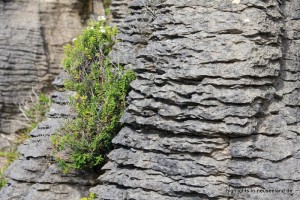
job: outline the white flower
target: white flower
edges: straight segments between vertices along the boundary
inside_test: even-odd
[[[99,30],[100,33],[105,33],[106,32],[104,28],[105,27],[100,27]]]
[[[240,4],[240,0],[232,0],[232,3],[235,4]]]
[[[75,42],[77,39],[78,38],[74,38],[73,37],[72,42]]]
[[[106,17],[104,16],[98,16],[98,21],[105,21],[106,19]]]

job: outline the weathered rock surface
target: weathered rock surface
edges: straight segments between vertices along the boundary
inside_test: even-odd
[[[79,14],[80,6],[76,0],[62,1],[28,1],[18,0],[14,1],[0,1],[0,88],[1,94],[0,103],[1,107],[0,114],[0,133],[8,134],[13,133],[23,125],[17,121],[22,118],[14,116],[19,113],[18,104],[24,101],[33,88],[38,89],[37,87],[48,87],[49,84],[60,71],[59,64],[63,54],[62,47],[80,32],[82,28],[82,24]]]
[[[119,25],[123,23],[123,21],[128,14],[129,13],[128,4],[131,1],[129,0],[112,0],[110,8],[112,16],[112,23],[116,25]]]
[[[80,33],[84,25],[81,15],[85,8],[80,0],[19,0],[11,1],[0,1],[0,136],[2,134],[0,147],[7,146],[6,142],[8,138],[7,134],[15,133],[18,129],[23,128],[24,118],[20,113],[18,105],[26,100],[33,89],[37,91],[41,89],[47,89],[50,85],[50,83],[61,70],[60,65],[61,59],[63,55],[63,45],[69,42]],[[101,0],[90,0],[88,3],[94,5],[87,11],[96,15],[103,14],[103,6]]]
[[[48,114],[48,118],[39,124],[37,128],[30,133],[31,138],[25,141],[18,149],[21,155],[19,159],[12,164],[5,172],[5,175],[8,179],[8,184],[0,191],[0,200],[39,200],[42,198],[48,200],[75,200],[88,195],[88,190],[93,185],[95,185],[95,174],[91,171],[74,171],[68,174],[63,174],[61,170],[57,166],[52,156],[52,144],[50,140],[50,136],[57,133],[58,129],[75,116],[68,104],[69,97],[74,95],[74,92],[64,91],[66,92],[56,92],[51,95],[52,100],[54,102]],[[66,77],[61,74],[53,83],[60,88],[62,88],[62,86],[59,82],[64,80]]]
[[[300,21],[299,15],[300,3],[296,0],[284,1],[270,0],[266,1],[252,0],[217,0],[213,1],[201,0],[131,0],[128,6],[128,15],[122,24],[119,36],[121,42],[117,43],[110,55],[114,62],[123,64],[134,69],[137,74],[137,80],[132,83],[132,90],[129,95],[129,105],[122,119],[124,127],[113,141],[116,147],[109,155],[109,162],[102,168],[105,173],[98,178],[100,182],[95,185],[92,174],[63,176],[51,162],[47,165],[50,148],[49,137],[62,121],[73,116],[66,104],[66,93],[56,93],[51,96],[56,103],[47,120],[31,133],[33,138],[23,144],[19,149],[23,156],[11,166],[6,173],[11,183],[1,191],[1,195],[6,195],[4,199],[76,199],[88,190],[97,194],[97,199],[135,199],[140,200],[175,199],[235,199],[298,200],[300,195],[300,131],[299,66],[298,61]],[[67,74],[62,74],[55,82],[57,87],[63,87],[62,79]],[[122,8],[113,8],[118,12],[123,12]]]
[[[116,45],[111,55],[114,61],[135,69],[138,79],[132,83],[132,90],[129,95],[129,105],[122,119],[125,126],[113,141],[117,148],[109,154],[110,161],[102,169],[107,171],[98,178],[103,183],[89,190],[98,195],[98,199],[257,199],[299,199],[300,178],[299,149],[299,123],[300,119],[299,78],[300,68],[298,64],[299,44],[299,13],[300,3],[295,0],[281,2],[276,0],[263,1],[249,0],[217,0],[213,1],[199,0],[184,1],[180,0],[134,0],[129,3],[129,14],[125,19],[118,37],[122,41]]]

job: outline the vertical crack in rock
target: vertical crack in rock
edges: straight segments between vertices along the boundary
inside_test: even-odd
[[[263,1],[242,0],[210,1],[199,0],[195,1],[173,0],[153,1],[133,0],[128,4],[130,14],[125,18],[118,36],[121,42],[116,45],[110,55],[113,61],[133,68],[137,74],[137,80],[132,83],[132,90],[129,95],[129,105],[123,117],[124,127],[112,142],[117,146],[109,155],[110,161],[102,168],[106,172],[98,178],[102,184],[90,189],[101,199],[292,199],[298,199],[299,181],[299,94],[298,31],[299,23],[297,11],[300,5],[296,0],[286,1],[281,5],[277,0]],[[258,192],[262,189],[267,190],[279,189],[292,190],[294,195],[281,192]]]
[[[77,1],[60,1],[41,1],[33,0],[29,1],[19,0],[14,1],[0,1],[0,134],[2,141],[11,134],[24,127],[22,123],[25,123],[24,118],[20,113],[18,105],[26,100],[29,96],[32,90],[48,89],[52,80],[58,75],[61,70],[59,65],[63,54],[63,45],[72,40],[83,28],[79,14],[80,8]],[[0,149],[7,145],[0,144]]]

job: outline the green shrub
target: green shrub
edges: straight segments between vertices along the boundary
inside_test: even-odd
[[[84,197],[79,200],[92,200],[96,199],[96,194],[92,193],[90,193],[88,197]]]
[[[79,115],[64,127],[55,135],[51,137],[55,152],[55,156],[59,166],[63,168],[65,173],[72,169],[92,168],[103,163],[105,156],[112,148],[111,140],[121,128],[120,118],[126,106],[126,96],[128,92],[131,81],[135,79],[135,73],[131,70],[126,70],[121,66],[113,64],[107,56],[115,42],[115,37],[117,33],[117,29],[105,25],[104,21],[94,22],[90,21],[88,26],[78,38],[73,41],[73,45],[69,44],[65,46],[65,57],[63,61],[63,65],[66,71],[71,75],[72,79],[65,83],[67,89],[76,91],[77,95],[71,99],[71,104]],[[60,156],[66,154],[69,156]]]

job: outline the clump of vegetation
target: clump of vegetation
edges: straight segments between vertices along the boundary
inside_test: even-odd
[[[92,200],[96,199],[96,194],[92,193],[90,193],[88,197],[84,197],[79,200]]]
[[[25,124],[26,128],[23,129],[18,132],[19,135],[24,137],[27,138],[30,131],[37,127],[38,123],[40,123],[45,118],[46,114],[49,110],[50,107],[52,103],[50,99],[47,95],[43,93],[37,94],[33,91],[32,90],[32,95],[30,96],[30,100],[19,106],[19,108],[26,119],[27,121]]]
[[[111,14],[110,6],[111,4],[111,0],[104,0],[103,3],[103,4],[105,11],[105,15],[108,16]]]
[[[16,147],[13,147],[11,150],[7,151],[2,151],[0,152],[0,156],[2,159],[3,157],[5,161],[5,165],[4,166],[0,168],[0,189],[6,185],[7,183],[7,181],[4,176],[3,173],[12,162],[15,161],[18,156],[18,154],[16,150]]]
[[[125,70],[122,66],[113,64],[107,56],[115,42],[115,37],[118,29],[107,26],[103,20],[99,20],[98,22],[90,21],[88,26],[78,38],[73,41],[73,45],[69,44],[65,46],[65,57],[63,61],[63,65],[66,71],[71,75],[72,79],[65,83],[67,89],[76,91],[77,95],[71,99],[71,104],[75,109],[78,114],[78,116],[64,127],[55,135],[51,137],[55,152],[55,156],[59,166],[67,173],[69,170],[76,169],[91,168],[98,166],[104,162],[105,156],[112,148],[111,140],[121,128],[120,118],[126,106],[126,96],[128,92],[130,83],[135,79],[135,73],[131,70]],[[60,156],[66,154],[69,156]]]
[[[3,175],[3,173],[11,163],[15,161],[19,156],[18,152],[17,151],[17,146],[18,146],[26,140],[29,136],[30,131],[34,129],[38,124],[40,122],[45,118],[47,112],[48,112],[51,105],[51,101],[49,97],[43,93],[37,94],[33,91],[32,92],[32,96],[31,94],[30,99],[23,104],[18,107],[26,119],[25,128],[20,130],[17,132],[18,136],[14,142],[14,143],[9,149],[1,150],[0,153],[0,157],[5,160],[5,165],[1,168],[0,169],[0,188],[1,188],[6,185],[7,181]]]

